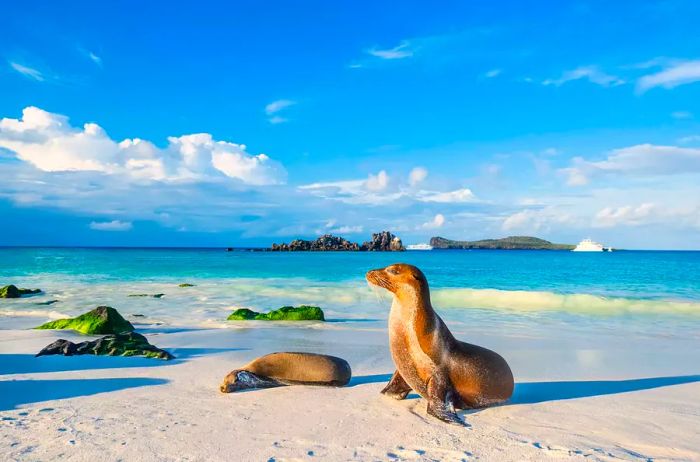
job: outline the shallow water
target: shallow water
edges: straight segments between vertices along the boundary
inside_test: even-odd
[[[102,303],[113,306],[126,315],[145,315],[131,320],[150,324],[193,325],[216,327],[238,327],[224,319],[235,306],[263,310],[304,303],[320,305],[331,322],[322,328],[385,329],[390,298],[378,295],[368,287],[364,279],[365,271],[399,261],[418,265],[430,281],[434,305],[454,329],[478,324],[487,329],[508,329],[519,333],[543,326],[567,325],[583,333],[591,329],[620,329],[657,336],[683,335],[696,336],[700,325],[700,252],[625,251],[593,254],[541,251],[413,251],[398,253],[323,252],[319,253],[226,252],[220,249],[100,249],[0,248],[0,283],[42,288],[45,294],[14,300],[0,300],[0,328],[31,327],[46,319],[75,315]],[[166,294],[162,298],[128,297],[128,294]],[[185,281],[196,285],[186,289],[177,286]],[[38,304],[50,300],[59,300],[50,306]]]

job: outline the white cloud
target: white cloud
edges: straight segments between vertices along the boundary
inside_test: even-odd
[[[271,115],[276,113],[286,108],[296,104],[296,102],[291,100],[285,99],[281,99],[272,102],[266,105],[265,109],[266,115]]]
[[[373,191],[382,191],[386,189],[389,183],[389,178],[385,170],[381,170],[377,175],[370,174],[365,184],[368,190]]]
[[[591,177],[606,174],[618,174],[632,176],[653,176],[695,173],[700,172],[700,149],[646,144],[641,144],[611,151],[605,160],[597,161],[589,161],[579,157],[573,158],[573,166],[559,170],[568,177],[567,184],[574,186],[579,186],[587,184]]]
[[[386,171],[382,170],[376,174],[369,174],[366,180],[347,180],[331,182],[320,182],[299,186],[299,190],[306,191],[318,197],[336,200],[350,204],[363,204],[378,205],[392,202],[406,196],[403,191],[387,191],[390,181],[390,179]]]
[[[413,56],[413,51],[409,48],[410,44],[408,41],[402,41],[400,44],[393,48],[389,49],[380,49],[374,48],[367,50],[367,53],[371,55],[382,59],[389,60],[402,59],[407,58]]]
[[[637,83],[637,91],[643,92],[656,87],[661,87],[667,89],[671,89],[675,87],[700,81],[700,60],[691,60],[687,61],[677,61],[673,62],[660,71],[646,75],[640,78]]]
[[[81,128],[72,127],[65,116],[48,112],[35,107],[26,107],[21,119],[0,118],[0,147],[14,152],[18,158],[44,171],[51,172],[74,171],[92,171],[134,179],[158,181],[197,181],[224,175],[252,185],[280,184],[286,182],[286,171],[281,165],[264,154],[253,155],[247,154],[245,145],[214,140],[210,134],[203,133],[168,138],[169,144],[164,148],[159,148],[149,141],[138,139],[126,139],[120,142],[113,141],[100,126],[94,123],[87,123]]]
[[[267,104],[265,108],[265,112],[268,116],[268,121],[272,124],[279,124],[284,123],[288,121],[288,119],[276,114],[285,109],[297,104],[296,102],[288,99],[280,99]]]
[[[272,124],[279,124],[284,123],[288,121],[288,119],[283,117],[278,116],[275,116],[271,117],[267,120]]]
[[[331,219],[326,222],[324,226],[316,230],[314,234],[328,234],[326,233],[335,234],[355,234],[364,232],[364,227],[361,225],[356,225],[352,226],[348,225],[337,226],[337,219]]]
[[[541,231],[549,231],[553,225],[558,227],[574,223],[576,219],[566,212],[551,206],[539,209],[526,209],[510,215],[503,220],[501,227],[503,231],[516,231],[528,233],[535,233]]]
[[[652,203],[645,203],[636,207],[630,206],[625,206],[617,208],[607,207],[599,211],[596,215],[592,226],[606,228],[621,225],[638,225],[647,221],[655,212],[657,207]]]
[[[217,169],[232,178],[237,178],[246,183],[257,185],[279,184],[286,175],[280,165],[271,160],[266,154],[260,154],[256,156],[251,156],[245,153],[245,146],[234,145],[227,143],[222,150],[218,148],[212,151],[212,165]]]
[[[410,171],[409,176],[409,185],[413,187],[418,185],[426,179],[428,175],[428,170],[422,167],[415,167]]]
[[[502,70],[500,69],[493,69],[488,71],[483,75],[487,78],[494,78],[498,76],[502,73]]]
[[[700,142],[700,135],[687,135],[689,136],[682,137],[678,139],[678,142],[682,144],[687,144],[696,142]]]
[[[624,84],[626,82],[617,76],[607,74],[599,69],[597,66],[584,66],[563,73],[561,77],[557,79],[547,79],[542,82],[543,85],[549,85],[560,86],[566,83],[577,80],[586,79],[592,83],[606,87],[616,86]]]
[[[437,213],[432,220],[422,224],[420,228],[427,229],[435,229],[439,228],[443,226],[445,222],[445,218],[443,214]]]
[[[346,226],[342,226],[329,228],[325,231],[332,234],[356,234],[364,232],[364,227],[360,225],[352,226],[344,225]]]
[[[692,119],[694,114],[688,111],[675,111],[671,113],[671,117],[675,119],[681,120],[686,119]]]
[[[90,223],[89,227],[94,230],[103,231],[130,231],[133,227],[131,222],[120,221],[118,220],[112,220],[114,221],[98,222],[94,221]]]
[[[38,70],[15,62],[9,61],[9,64],[14,70],[28,78],[38,81],[42,82],[46,80],[45,76]]]
[[[381,205],[403,199],[409,201],[432,203],[463,203],[476,202],[476,197],[470,189],[466,188],[450,191],[415,190],[408,184],[394,184],[385,170],[383,170],[376,174],[369,174],[366,180],[348,180],[332,182],[319,182],[300,186],[298,189],[309,192],[318,197],[337,200],[349,204],[362,204]],[[408,180],[410,184],[411,179],[409,174]]]
[[[463,188],[457,190],[445,192],[427,191],[424,190],[419,192],[417,196],[418,200],[424,202],[449,203],[461,203],[474,202],[476,198],[472,191],[467,188]]]
[[[93,52],[88,51],[87,54],[89,58],[90,59],[96,64],[101,67],[102,65],[102,58],[98,56]]]

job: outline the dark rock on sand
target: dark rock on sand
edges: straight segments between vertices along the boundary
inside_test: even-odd
[[[118,334],[110,335],[95,340],[82,342],[76,344],[67,340],[60,339],[50,344],[34,356],[54,355],[58,354],[67,356],[91,354],[96,355],[121,356],[141,356],[152,358],[169,360],[175,358],[171,354],[150,344],[144,336],[135,332],[127,332]]]
[[[324,314],[320,307],[314,306],[301,305],[297,307],[287,306],[265,313],[260,313],[244,308],[235,310],[226,320],[255,320],[278,321],[303,321],[312,320],[325,321]]]
[[[134,331],[133,325],[122,317],[116,309],[108,306],[100,306],[95,309],[78,317],[69,319],[61,319],[49,322],[35,328],[38,329],[72,329],[85,334],[115,334]]]
[[[189,287],[193,287],[195,286],[194,284],[186,283],[182,283],[178,285],[178,287],[185,288]]]
[[[8,285],[0,288],[0,298],[19,298],[24,295],[28,295],[42,293],[41,289],[34,289],[18,288],[14,285]]]

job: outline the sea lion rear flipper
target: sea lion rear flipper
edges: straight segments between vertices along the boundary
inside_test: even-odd
[[[436,371],[428,380],[427,386],[428,402],[427,410],[428,414],[437,418],[447,423],[463,426],[468,425],[459,417],[455,411],[455,397],[459,397],[454,389],[447,375]]]
[[[395,371],[390,380],[383,390],[380,392],[383,394],[391,397],[398,400],[401,400],[405,398],[411,390],[411,388],[406,382],[398,371]]]

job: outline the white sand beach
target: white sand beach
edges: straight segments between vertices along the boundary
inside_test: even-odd
[[[215,329],[135,325],[156,346],[168,349],[178,357],[173,361],[112,357],[32,357],[36,352],[57,338],[85,339],[68,331],[5,330],[0,341],[0,455],[3,460],[188,460],[192,461],[435,460],[448,461],[481,460],[511,461],[563,459],[580,460],[700,460],[700,345],[697,338],[621,335],[612,329],[592,335],[547,325],[522,335],[500,333],[496,326],[474,326],[453,331],[461,339],[493,348],[507,358],[516,376],[516,393],[508,405],[460,413],[470,425],[462,429],[427,417],[424,401],[413,394],[401,403],[378,394],[393,370],[385,328],[362,328],[362,323],[268,324],[257,322]],[[349,387],[331,388],[300,386],[221,394],[217,387],[226,373],[260,355],[282,350],[328,353],[348,359],[354,371]]]

